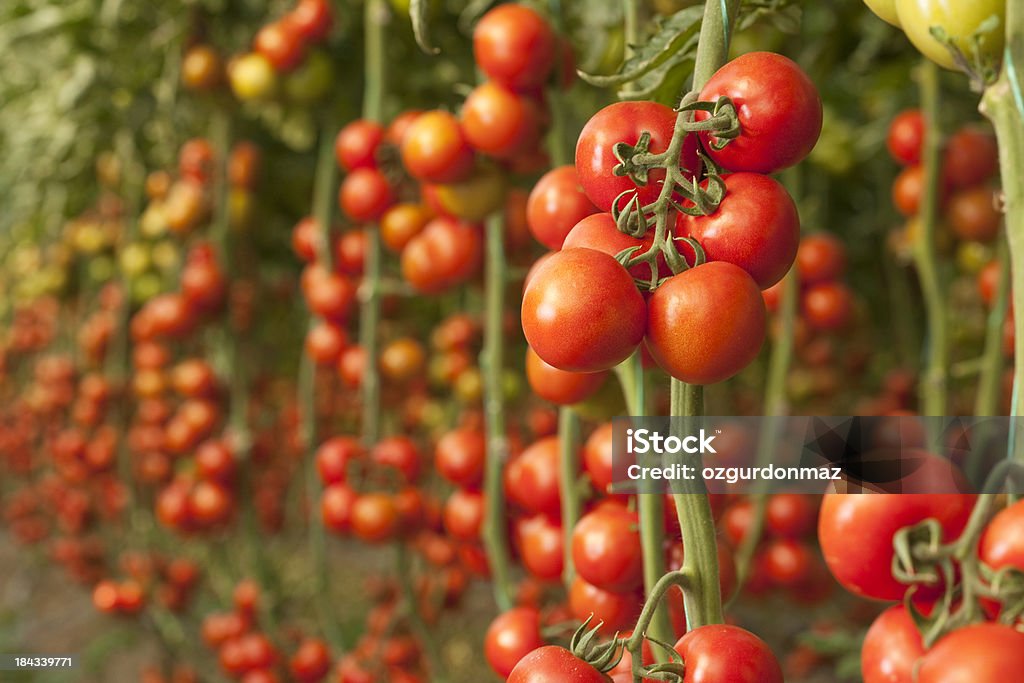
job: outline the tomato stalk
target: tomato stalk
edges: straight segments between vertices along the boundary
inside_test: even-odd
[[[1007,238],[1010,255],[1010,267],[1014,307],[1018,310],[1024,303],[1024,90],[1021,83],[1024,78],[1024,10],[1019,3],[1009,2],[1006,7],[1006,45],[1003,58],[1003,68],[997,80],[985,89],[979,109],[993,124],[998,142]],[[1018,394],[1024,386],[1024,316],[1016,315],[1014,326],[1015,336],[1014,397],[1010,412],[1012,416],[1020,416]],[[1010,456],[1019,459],[1024,458],[1024,430],[1013,430],[1014,437],[1010,447]]]
[[[484,377],[484,409],[487,434],[487,456],[485,466],[485,490],[486,512],[482,531],[485,548],[493,577],[493,588],[496,601],[501,612],[511,608],[510,565],[505,510],[505,499],[502,476],[509,449],[506,431],[503,388],[504,340],[503,317],[507,267],[504,250],[504,221],[501,213],[494,213],[486,220],[485,231],[486,251],[484,345],[481,361]]]
[[[998,414],[1001,389],[1001,379],[1003,368],[1003,330],[1008,310],[1010,281],[1009,255],[1005,240],[1000,237],[997,247],[997,258],[999,265],[999,278],[996,293],[987,319],[985,345],[982,358],[974,414],[978,416],[992,416]]]
[[[922,147],[922,161],[924,176],[920,207],[920,230],[914,245],[914,259],[925,303],[928,334],[926,360],[920,381],[919,392],[923,415],[942,415],[946,412],[949,354],[948,317],[946,295],[939,270],[936,237],[938,230],[939,185],[941,177],[942,130],[939,123],[940,89],[938,66],[929,59],[924,59],[919,67],[918,78],[925,129]]]
[[[563,555],[564,559],[563,580],[566,586],[570,586],[575,576],[572,552],[572,537],[575,526],[581,515],[582,506],[580,486],[580,418],[570,406],[562,406],[559,411],[558,433],[560,477],[560,490],[563,537]]]

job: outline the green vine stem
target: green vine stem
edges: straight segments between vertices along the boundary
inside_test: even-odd
[[[1021,81],[1024,76],[1024,9],[1019,3],[1009,2],[1006,8],[1006,45],[1001,73],[997,80],[985,89],[979,110],[990,119],[994,126],[998,142],[1007,238],[1009,247],[1013,300],[1017,309],[1024,304],[1024,174],[1024,98]],[[1021,415],[1017,396],[1024,386],[1024,314],[1015,316],[1015,345],[1014,398],[1010,413],[1014,416]],[[1015,430],[1014,442],[1010,444],[1011,457],[1024,460],[1024,430]]]
[[[563,580],[567,588],[572,584],[575,574],[572,552],[572,537],[575,526],[581,516],[582,504],[580,486],[580,475],[581,467],[579,454],[581,429],[579,416],[570,406],[562,406],[559,411],[558,431],[561,505],[563,538],[563,555],[564,559]]]
[[[482,533],[485,548],[492,574],[495,600],[501,612],[511,608],[510,567],[504,493],[502,475],[509,449],[505,424],[503,379],[504,349],[503,315],[507,268],[504,250],[504,222],[501,213],[494,213],[487,219],[485,227],[486,234],[484,346],[481,361],[484,378],[484,412],[487,436],[487,455],[485,467],[485,492],[486,510]]]
[[[927,322],[927,352],[919,388],[921,411],[923,415],[940,416],[946,413],[949,354],[949,337],[946,295],[939,268],[936,241],[938,222],[939,187],[941,172],[942,131],[939,122],[940,101],[941,97],[938,66],[930,60],[924,59],[919,67],[918,75],[921,109],[924,116],[925,130],[922,154],[924,177],[920,207],[920,230],[914,246],[914,259],[925,303]]]
[[[997,259],[999,266],[999,278],[996,294],[987,318],[985,345],[982,358],[974,413],[978,416],[993,416],[998,414],[1002,387],[1003,357],[1003,329],[1007,314],[1010,285],[1009,256],[1005,240],[1000,238],[997,245]]]
[[[636,496],[643,563],[645,595],[653,596],[655,587],[666,571],[664,547],[664,497],[660,491],[650,492],[641,492]],[[641,351],[637,351],[615,369],[620,382],[629,415],[641,418],[647,414]],[[649,635],[660,641],[666,642],[672,640],[672,629],[667,609],[657,604],[650,625]]]

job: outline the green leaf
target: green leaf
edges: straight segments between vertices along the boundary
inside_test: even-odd
[[[603,76],[580,72],[581,79],[599,87],[619,86],[636,81],[667,64],[673,65],[678,64],[681,54],[684,59],[691,51],[695,51],[703,8],[698,6],[686,8],[664,19],[659,20],[655,33],[641,45],[633,47],[635,51],[621,66],[617,74]],[[662,73],[668,71],[668,66]]]

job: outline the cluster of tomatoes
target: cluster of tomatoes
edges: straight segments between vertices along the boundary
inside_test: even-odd
[[[681,147],[680,171],[696,185],[702,175],[698,146],[716,166],[732,171],[717,177],[726,192],[719,205],[707,215],[680,210],[670,230],[670,247],[676,249],[677,240],[696,240],[707,263],[698,262],[691,243],[680,241],[682,254],[689,252],[691,266],[675,275],[663,262],[656,269],[642,262],[628,269],[615,257],[627,250],[648,249],[655,234],[648,228],[646,241],[619,232],[612,211],[639,204],[641,213],[663,194],[672,199],[675,187],[663,192],[665,169],[651,169],[644,184],[612,171],[621,163],[614,150],[616,143],[638,144],[642,133],[649,134],[646,150],[660,154],[667,149],[675,127],[676,112],[655,102],[623,102],[601,109],[584,127],[577,142],[575,172],[582,193],[601,213],[586,215],[590,208],[572,193],[566,193],[564,218],[586,216],[575,225],[561,224],[567,230],[557,252],[545,258],[529,276],[522,304],[522,323],[528,343],[541,360],[562,371],[589,373],[610,369],[630,356],[642,342],[655,363],[675,378],[692,384],[713,384],[735,375],[757,356],[766,333],[766,312],[760,291],[778,283],[795,260],[799,238],[799,220],[795,204],[781,184],[767,175],[801,161],[815,145],[821,125],[821,104],[815,87],[804,73],[789,59],[772,53],[750,53],[728,63],[714,75],[700,93],[701,101],[716,102],[728,97],[735,105],[742,132],[723,147],[713,133],[690,134]],[[651,279],[650,270],[657,270],[653,290],[645,299],[633,280]],[[696,119],[705,120],[711,113],[700,110]],[[557,235],[547,241],[558,246]]]
[[[144,608],[147,600],[151,598],[171,612],[180,613],[188,607],[201,577],[201,570],[195,562],[184,557],[166,558],[155,553],[130,551],[120,554],[119,567],[126,578],[119,581],[109,578],[97,582],[92,593],[93,603],[97,610],[106,614],[134,615]]]

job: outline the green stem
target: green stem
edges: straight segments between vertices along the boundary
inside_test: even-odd
[[[1010,283],[1009,254],[1005,240],[1000,238],[997,247],[997,260],[999,264],[999,279],[995,298],[987,319],[985,345],[981,363],[981,368],[975,405],[975,416],[993,416],[998,414],[1002,384],[1003,360],[1003,331],[1008,309]]]
[[[921,106],[925,122],[925,130],[922,157],[924,180],[920,205],[920,233],[914,245],[914,258],[925,302],[928,336],[926,361],[921,377],[919,390],[922,414],[935,416],[944,415],[946,411],[949,353],[948,319],[946,297],[939,269],[936,242],[939,221],[938,210],[941,167],[942,132],[939,122],[940,92],[938,66],[925,58],[919,68],[919,82]]]
[[[582,503],[580,492],[580,418],[570,406],[562,406],[559,411],[558,436],[559,443],[560,483],[564,559],[563,580],[567,588],[571,585],[575,575],[572,553],[572,537],[575,526],[581,515]]]
[[[506,524],[505,501],[502,472],[509,453],[505,421],[503,387],[503,345],[504,341],[503,318],[507,263],[505,258],[503,238],[503,216],[495,212],[486,222],[486,248],[484,345],[481,361],[484,378],[484,409],[487,434],[487,458],[485,468],[485,489],[486,513],[483,529],[483,539],[493,578],[493,589],[498,608],[504,611],[512,606],[509,578],[510,565]]]
[[[1024,96],[1020,79],[1024,77],[1024,7],[1015,2],[1008,2],[1006,9],[1006,45],[1003,69],[998,79],[984,91],[980,109],[993,123],[999,145],[999,157],[1005,209],[1005,220],[1010,259],[1014,308],[1019,311],[1024,304]],[[1010,413],[1014,416],[1020,415],[1020,408],[1017,400],[1019,392],[1024,391],[1024,314],[1018,313],[1015,317],[1014,401]],[[1024,430],[1014,430],[1014,441],[1010,445],[1011,458],[1024,459]]]
[[[431,681],[438,683],[446,683],[445,669],[432,631],[423,619],[419,611],[415,589],[412,579],[411,566],[412,559],[409,555],[407,543],[401,542],[396,544],[396,567],[403,598],[407,606],[407,614],[413,631],[422,645]]]

